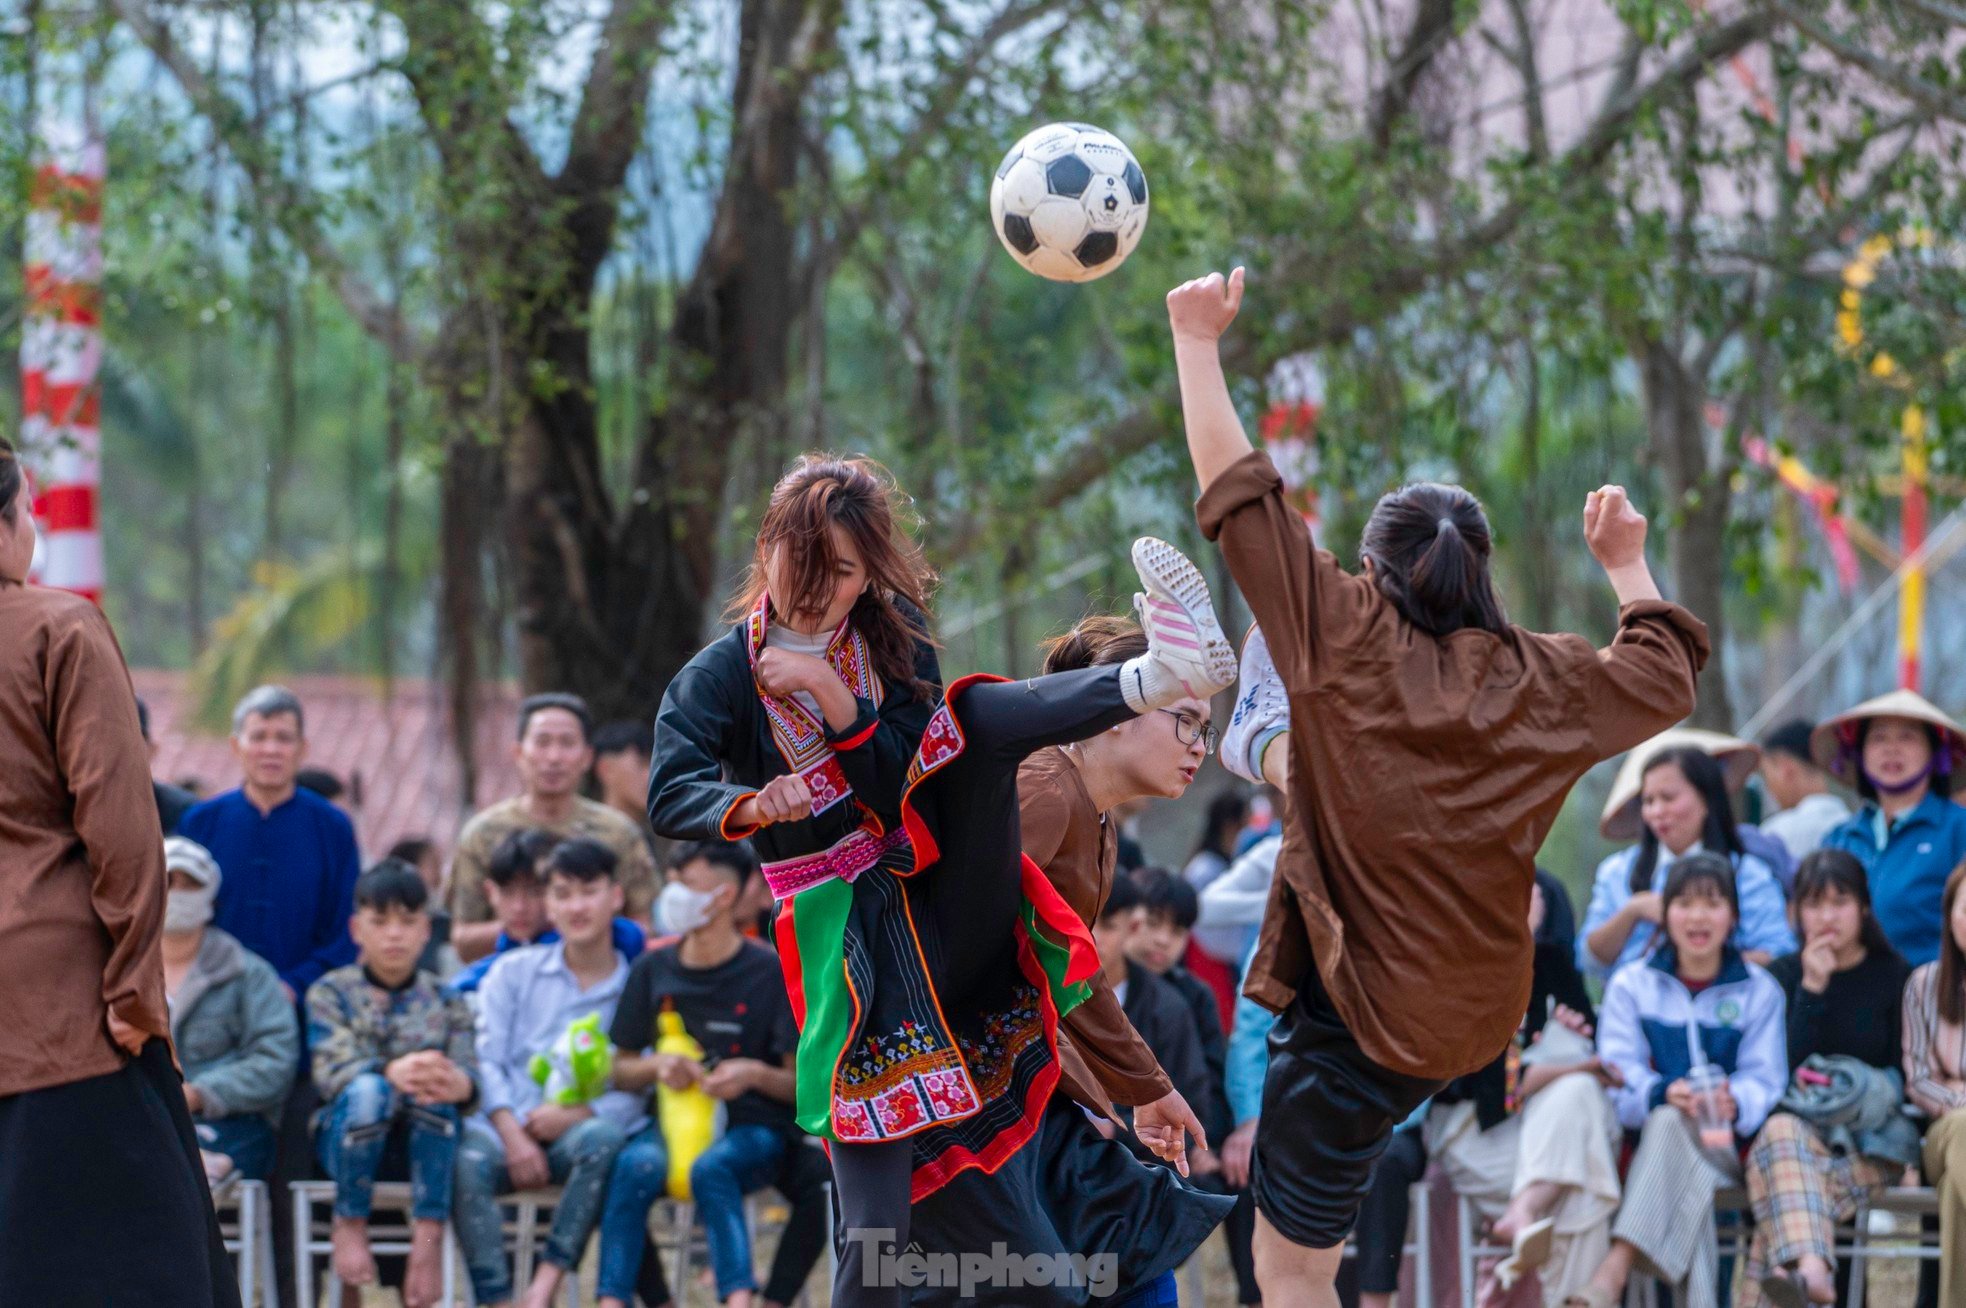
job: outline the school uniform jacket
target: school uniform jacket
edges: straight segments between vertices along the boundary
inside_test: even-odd
[[[1695,994],[1676,976],[1676,951],[1668,944],[1646,962],[1626,967],[1612,977],[1599,1010],[1598,1047],[1600,1056],[1623,1072],[1624,1085],[1610,1090],[1621,1123],[1628,1129],[1640,1129],[1651,1110],[1666,1102],[1666,1090],[1698,1063],[1713,1063],[1725,1071],[1738,1109],[1735,1130],[1742,1138],[1755,1135],[1788,1086],[1785,1001],[1781,987],[1765,969],[1745,961],[1731,945],[1724,951],[1721,971],[1715,981]]]

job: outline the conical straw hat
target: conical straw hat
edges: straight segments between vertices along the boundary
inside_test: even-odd
[[[1658,753],[1679,748],[1697,748],[1721,764],[1730,793],[1744,786],[1759,764],[1761,750],[1750,742],[1708,730],[1684,727],[1667,730],[1629,752],[1620,768],[1600,818],[1600,833],[1609,840],[1634,841],[1641,837],[1640,796],[1644,768]]]
[[[1811,735],[1811,751],[1817,763],[1840,779],[1853,783],[1856,779],[1856,753],[1859,726],[1864,720],[1889,717],[1902,718],[1927,724],[1937,729],[1950,745],[1951,763],[1955,770],[1966,758],[1966,731],[1925,698],[1913,691],[1900,689],[1869,700],[1820,724]]]

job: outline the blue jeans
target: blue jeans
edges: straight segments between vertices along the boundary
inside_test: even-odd
[[[1154,1281],[1142,1286],[1114,1304],[1114,1308],[1178,1308],[1178,1284],[1175,1272],[1170,1270],[1164,1273]]]
[[[601,1221],[596,1299],[613,1297],[628,1305],[634,1302],[646,1240],[648,1213],[654,1202],[665,1194],[668,1171],[666,1146],[658,1124],[652,1122],[624,1145],[612,1164]]]
[[[755,1290],[749,1234],[744,1215],[744,1196],[769,1184],[776,1178],[792,1140],[786,1132],[763,1125],[741,1125],[730,1129],[695,1161],[689,1177],[698,1220],[703,1225],[720,1301],[741,1290]]]
[[[428,1105],[409,1102],[379,1073],[365,1073],[352,1080],[327,1108],[317,1135],[317,1151],[323,1167],[336,1182],[335,1216],[343,1218],[369,1218],[375,1183],[385,1166],[385,1153],[393,1153],[392,1164],[405,1152],[413,1194],[411,1217],[416,1220],[445,1220],[451,1212],[453,1179],[459,1142],[459,1110],[453,1105]]]
[[[498,1197],[513,1191],[503,1142],[492,1129],[474,1123],[465,1128],[456,1156],[456,1229],[478,1304],[509,1301],[513,1293],[511,1264],[505,1253]],[[616,1156],[625,1144],[622,1129],[605,1119],[588,1117],[545,1148],[551,1181],[563,1188],[555,1212],[542,1259],[564,1269],[573,1267],[600,1218],[605,1187]]]
[[[219,1119],[193,1118],[200,1149],[230,1157],[242,1178],[265,1181],[270,1174],[275,1151],[276,1137],[273,1125],[255,1114]]]

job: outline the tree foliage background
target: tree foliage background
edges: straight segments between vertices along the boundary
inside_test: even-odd
[[[1318,436],[1326,541],[1346,555],[1375,496],[1408,477],[1461,479],[1484,497],[1498,527],[1505,594],[1520,621],[1608,635],[1613,617],[1576,527],[1584,491],[1620,479],[1652,510],[1667,584],[1724,638],[1702,692],[1701,721],[1726,728],[1747,718],[1853,602],[1834,591],[1810,520],[1742,452],[1758,434],[1840,482],[1848,510],[1879,533],[1867,587],[1889,572],[1900,413],[1914,399],[1931,414],[1937,517],[1960,498],[1960,127],[1966,104],[1959,8],[1939,0],[1363,0],[1229,4],[1176,0],[104,0],[99,8],[38,0],[6,43],[0,239],[17,263],[27,164],[30,72],[59,56],[93,69],[110,146],[106,521],[113,606],[134,662],[197,666],[215,703],[274,669],[315,668],[443,678],[463,724],[486,678],[580,690],[606,715],[643,716],[718,615],[768,484],[799,449],[862,450],[888,461],[912,494],[946,585],[940,606],[951,665],[1030,671],[1038,637],[1128,591],[1123,542],[1140,529],[1192,539],[1160,294],[1207,268],[1247,263],[1253,291],[1227,351],[1250,420],[1311,364],[1324,383]],[[986,222],[987,183],[1003,149],[1034,124],[1064,117],[1109,125],[1133,145],[1155,190],[1147,238],[1125,269],[1087,288],[1036,282],[1002,255]],[[1842,268],[1873,234],[1899,239],[1864,298],[1862,346],[1838,340]],[[0,349],[18,346],[18,303],[0,299]]]

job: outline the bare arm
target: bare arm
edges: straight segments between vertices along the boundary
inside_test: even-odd
[[[1220,474],[1253,449],[1231,401],[1219,354],[1219,339],[1238,312],[1243,292],[1244,270],[1238,266],[1226,280],[1217,272],[1175,288],[1167,297],[1188,446],[1201,490],[1205,490]]]
[[[1585,535],[1592,551],[1602,565],[1621,607],[1636,602],[1662,598],[1644,555],[1647,520],[1632,507],[1623,486],[1608,485],[1589,494],[1584,512]]]

